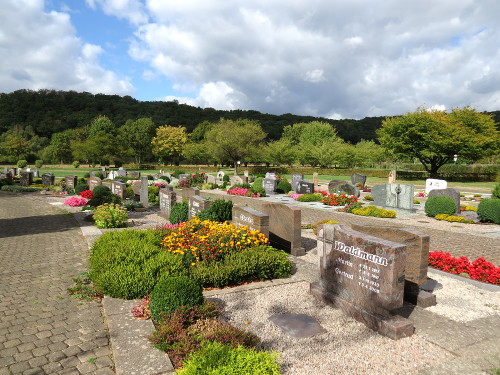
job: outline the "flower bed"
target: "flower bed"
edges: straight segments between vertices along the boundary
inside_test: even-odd
[[[80,196],[83,198],[88,199],[92,199],[93,195],[93,192],[90,190],[84,190],[80,192]]]
[[[447,253],[435,251],[429,253],[428,265],[432,267],[450,273],[459,275],[483,282],[498,285],[500,285],[500,267],[496,267],[493,263],[486,261],[484,257],[481,257],[471,263],[467,257],[456,258]]]
[[[358,201],[358,200],[355,196],[351,195],[341,194],[336,194],[334,193],[324,197],[321,201],[323,204],[333,206],[345,206]]]
[[[87,203],[87,199],[83,198],[74,197],[70,197],[64,201],[64,204],[68,205],[72,207],[78,207],[85,206]]]
[[[242,196],[253,197],[259,197],[262,195],[258,192],[254,193],[250,190],[252,189],[237,187],[233,187],[235,188],[229,189],[227,190],[227,194],[232,195]]]

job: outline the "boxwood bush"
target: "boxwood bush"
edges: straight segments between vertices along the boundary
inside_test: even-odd
[[[92,199],[89,200],[88,203],[89,206],[94,207],[100,206],[106,203],[111,203],[120,204],[121,200],[118,196],[114,195],[108,187],[103,185],[99,185],[94,188],[93,193]]]
[[[194,280],[186,276],[173,276],[171,277],[163,278],[154,287],[150,301],[150,309],[152,318],[159,323],[161,317],[168,313],[171,313],[183,306],[190,307],[203,304],[204,298],[202,292],[202,287]]]
[[[233,202],[229,200],[217,199],[212,202],[209,208],[200,212],[197,216],[202,220],[210,220],[219,222],[230,221],[232,218],[232,212]]]
[[[440,214],[444,214],[453,215],[458,209],[455,202],[451,197],[445,196],[436,196],[428,198],[425,204],[425,208],[424,209],[427,216],[434,217]]]
[[[89,261],[89,275],[96,289],[101,293],[112,297],[128,299],[141,298],[152,292],[155,285],[162,277],[186,275],[187,271],[182,262],[182,258],[170,253],[161,250],[160,244],[163,232],[154,230],[128,230],[108,232],[97,239],[92,246]]]
[[[307,202],[320,201],[324,198],[322,194],[320,193],[313,193],[311,194],[306,194],[300,195],[297,199],[297,201],[303,202]]]
[[[483,222],[492,222],[496,224],[500,224],[500,199],[496,198],[490,199],[483,199],[479,204],[477,213]]]
[[[282,194],[288,194],[291,190],[292,192],[292,187],[290,183],[287,180],[282,178],[279,182],[276,188],[276,192]]]
[[[188,211],[189,207],[187,202],[176,202],[172,207],[169,218],[169,222],[172,224],[176,224],[180,222],[186,222],[188,219]]]

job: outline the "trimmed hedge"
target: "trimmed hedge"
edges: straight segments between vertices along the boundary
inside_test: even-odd
[[[478,210],[477,213],[483,222],[492,222],[496,224],[500,224],[500,199],[496,198],[492,198],[490,199],[482,199],[478,206]]]
[[[458,208],[455,202],[451,197],[445,196],[437,196],[428,198],[425,204],[424,210],[427,216],[434,217],[437,215],[441,214],[454,215]]]

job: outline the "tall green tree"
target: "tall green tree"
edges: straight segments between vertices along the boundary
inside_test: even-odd
[[[234,164],[236,174],[237,172],[237,162],[240,161],[244,162],[249,160],[257,147],[262,146],[266,135],[259,122],[245,119],[233,120],[229,120],[222,118],[217,122],[205,134],[206,143],[212,155],[216,157],[218,161],[224,163],[230,161]]]
[[[386,118],[377,133],[381,144],[389,151],[398,156],[417,158],[432,177],[437,177],[439,169],[443,165],[452,161],[455,155],[473,161],[488,155],[498,154],[500,147],[500,135],[495,122],[490,115],[477,112],[474,108],[465,107],[461,109],[454,109],[449,113],[444,111],[428,110],[419,107],[415,112],[408,113],[402,116]]]
[[[21,136],[9,132],[3,136],[3,140],[0,144],[0,153],[13,161],[26,158],[29,153],[30,153],[30,149],[28,140]]]
[[[156,129],[156,136],[151,140],[153,154],[164,161],[162,162],[169,161],[177,163],[181,160],[183,148],[188,141],[188,136],[185,127],[176,127],[165,125]]]
[[[129,120],[121,127],[118,130],[119,137],[125,147],[130,150],[130,154],[135,158],[136,163],[140,164],[143,159],[149,157],[152,153],[152,146],[151,142],[155,134],[155,124],[151,118],[140,118],[136,120]]]
[[[106,116],[99,116],[95,118],[94,118],[90,124],[89,135],[87,136],[92,137],[96,136],[99,132],[107,134],[115,134],[116,132],[116,128],[114,123]]]
[[[51,138],[50,146],[53,154],[56,159],[63,165],[63,162],[71,157],[71,152],[70,139],[68,135],[62,132],[58,133],[54,133]]]

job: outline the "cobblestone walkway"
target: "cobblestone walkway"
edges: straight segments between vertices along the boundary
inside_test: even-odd
[[[0,375],[15,374],[31,375],[54,374],[95,374],[99,375],[114,374],[107,328],[98,302],[83,302],[68,295],[67,288],[74,285],[72,278],[86,270],[87,245],[73,216],[57,209],[17,194],[0,192],[0,313]]]

